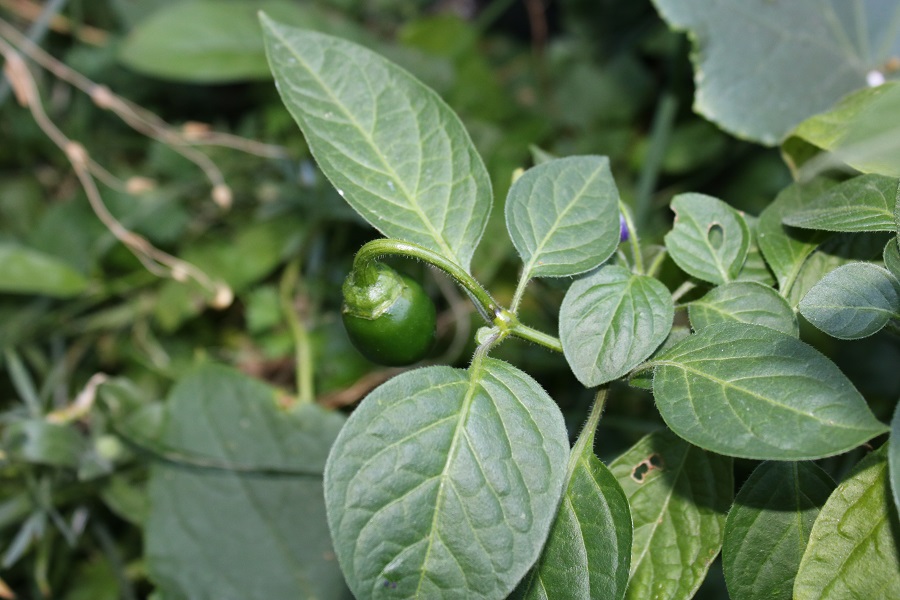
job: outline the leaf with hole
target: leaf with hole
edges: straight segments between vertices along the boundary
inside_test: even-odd
[[[492,190],[486,168],[458,117],[437,94],[406,71],[362,46],[323,34],[282,25],[263,15],[261,18],[269,61],[283,101],[300,127],[321,170],[350,205],[383,234],[422,245],[467,268],[490,214]]]
[[[886,427],[876,419],[857,390],[833,363],[813,348],[794,337],[760,325],[724,323],[704,328],[653,360],[656,365],[653,389],[659,411],[670,428],[689,442],[715,452],[743,458],[785,460],[813,459],[845,452],[885,431]]]
[[[732,460],[727,457],[707,452],[683,441],[667,430],[644,437],[609,466],[628,498],[634,525],[634,535],[631,554],[631,573],[626,595],[628,599],[664,598],[674,600],[686,600],[692,597],[704,579],[722,544],[725,516],[733,497],[733,479]]]
[[[726,520],[724,541],[722,553],[725,578],[730,597],[748,600],[791,600],[794,580],[814,522],[820,510],[835,487],[835,483],[823,470],[811,462],[764,462],[754,470],[737,495]]]
[[[560,309],[560,338],[566,359],[579,381],[586,387],[593,387],[622,377],[646,359],[665,339],[672,327],[674,306],[671,295],[665,285],[652,277],[634,274],[624,267],[613,265],[605,265],[595,272],[575,282],[567,291]]]
[[[896,178],[872,174],[855,177],[839,184],[817,197],[806,207],[788,213],[783,220],[785,224],[806,229],[822,230],[840,232],[895,231],[897,227],[894,216],[898,185]]]
[[[802,315],[818,328],[832,336],[841,339],[858,339],[870,336],[882,329],[890,320],[900,318],[900,283],[887,269],[870,263],[857,262],[844,265],[828,273],[804,296],[798,307]]]
[[[665,237],[665,245],[676,264],[688,274],[714,284],[721,284],[735,279],[747,259],[750,243],[750,232],[742,216],[735,210],[720,200],[702,194],[689,193],[676,196],[671,203],[675,218],[673,228]]]
[[[799,336],[799,327],[792,308],[775,290],[759,283],[742,281],[728,283],[714,288],[703,297],[690,303],[688,307],[689,316],[693,330],[699,330],[705,327],[719,323],[731,322],[761,325],[795,336]]]
[[[402,373],[375,390],[356,408],[332,448],[325,473],[325,495],[329,522],[339,562],[354,594],[361,598],[506,597],[538,558],[563,491],[569,450],[566,429],[558,407],[532,378],[502,361],[483,359],[468,371],[446,367],[428,367]]]
[[[861,461],[831,495],[816,519],[796,577],[793,597],[797,600],[843,600],[847,598],[882,599],[887,600],[900,598],[900,555],[896,533],[900,528],[896,509],[889,496],[887,450],[883,447]]]

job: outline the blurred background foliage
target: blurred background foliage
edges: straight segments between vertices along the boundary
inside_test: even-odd
[[[145,525],[163,491],[146,492],[151,466],[166,462],[202,468],[183,447],[173,447],[172,417],[206,419],[208,415],[165,406],[172,386],[205,364],[223,364],[272,387],[254,391],[289,413],[315,402],[325,409],[312,420],[327,422],[332,410],[348,410],[371,388],[397,372],[372,365],[352,350],[339,323],[340,287],[356,248],[378,234],[363,224],[322,177],[271,82],[255,14],[261,7],[276,19],[333,33],[371,47],[407,68],[431,86],[458,112],[489,167],[495,194],[494,214],[474,262],[475,275],[505,304],[513,293],[519,265],[503,225],[503,199],[516,169],[529,167],[536,153],[608,155],[622,196],[633,208],[645,242],[659,241],[671,224],[670,197],[685,190],[712,194],[755,216],[791,179],[777,151],[734,139],[692,112],[693,85],[686,38],[668,29],[648,0],[76,0],[62,1],[0,0],[0,17],[73,71],[170,123],[183,141],[204,140],[209,130],[267,144],[261,157],[256,146],[198,146],[223,176],[231,202],[213,201],[214,181],[167,136],[147,137],[47,70],[31,65],[48,116],[66,135],[84,145],[92,160],[123,181],[142,177],[147,189],[138,194],[101,185],[102,201],[116,219],[158,249],[199,268],[217,287],[203,284],[171,267],[156,275],[99,220],[63,151],[46,136],[4,83],[0,103],[0,392],[0,598],[181,598],[171,564],[163,565],[159,539],[149,545]],[[439,340],[431,361],[465,366],[478,320],[466,301],[445,279],[412,262],[397,265],[421,279],[440,307]],[[535,376],[562,406],[574,436],[582,423],[591,394],[580,387],[560,357],[512,340],[497,353]],[[625,387],[615,389],[597,443],[605,461],[662,424],[647,394]],[[892,402],[900,392],[900,378],[870,377],[898,360],[896,344],[835,347],[823,337],[819,341],[868,397]],[[567,282],[539,281],[522,306],[521,320],[546,331],[556,331],[555,316]],[[725,593],[715,576],[708,583],[707,598]],[[677,267],[668,262],[669,280],[678,283]],[[848,468],[835,458],[834,474]]]

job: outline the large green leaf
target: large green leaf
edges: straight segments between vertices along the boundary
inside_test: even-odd
[[[263,14],[262,21],[268,57],[282,99],[300,127],[321,169],[350,205],[387,236],[418,243],[440,253],[467,269],[490,213],[492,189],[486,169],[462,123],[438,95],[401,68],[365,48],[337,38],[276,23]]]
[[[890,441],[888,448],[888,452],[890,483],[892,494],[896,508],[900,512],[900,403],[898,403],[894,411],[894,415],[891,422]]]
[[[720,284],[733,280],[739,273],[747,257],[751,238],[749,230],[740,213],[718,199],[701,194],[688,193],[677,195],[670,205],[676,216],[672,230],[665,237],[665,245],[676,264],[688,274],[714,284]]]
[[[810,118],[799,125],[783,145],[783,151],[789,163],[801,177],[806,178],[829,168],[846,164],[864,173],[873,173],[900,178],[900,83],[890,82],[877,87],[861,90],[846,97],[833,109]],[[829,154],[817,155],[817,150],[824,150]],[[900,49],[894,49],[895,56],[900,54]]]
[[[815,519],[836,485],[823,470],[811,462],[765,462],[756,469],[747,480],[736,497],[725,524],[725,536],[722,553],[725,578],[731,598],[744,600],[791,600],[794,580]]]
[[[774,2],[770,0],[654,0],[654,4],[671,27],[688,31],[692,39],[696,87],[695,110],[735,135],[774,146],[802,120],[829,107],[847,93],[865,86],[869,72],[882,67],[887,59],[900,53],[896,24],[900,11],[894,0],[792,0],[788,2]]]
[[[619,195],[610,171],[608,158],[597,156],[580,156],[553,160],[534,167],[517,179],[510,189],[505,208],[507,225],[511,238],[525,265],[522,277],[549,276],[559,277],[575,275],[592,269],[604,262],[618,247],[620,227],[618,205]]]
[[[609,467],[628,498],[634,525],[630,580],[626,597],[635,600],[685,600],[692,597],[703,580],[722,543],[726,512],[732,501],[734,484],[731,458],[706,452],[679,439],[665,430],[645,437],[613,462]]]
[[[782,296],[770,287],[750,281],[728,283],[714,288],[703,297],[689,304],[689,317],[694,331],[718,323],[729,322],[746,323],[766,326],[797,337],[799,329],[793,310]]]
[[[582,600],[588,598],[615,600],[624,598],[629,577],[629,569],[633,534],[631,514],[626,496],[613,474],[595,455],[593,450],[595,427],[583,430],[570,455],[566,490],[539,560],[517,589],[513,597],[531,600]]]
[[[893,318],[900,318],[900,283],[887,269],[870,263],[857,262],[844,265],[828,273],[804,296],[798,307],[803,316],[818,328],[832,336],[841,339],[858,339],[870,336],[880,330]]]
[[[816,520],[795,581],[794,596],[795,600],[844,600],[848,598],[863,598],[867,600],[889,600],[900,598],[900,558],[897,533],[900,529],[896,508],[890,499],[886,451],[884,447],[861,461],[846,480],[840,484],[827,501]]]
[[[566,358],[578,380],[586,387],[593,387],[621,377],[645,360],[665,339],[672,327],[674,306],[671,295],[665,285],[652,277],[634,274],[624,267],[613,265],[605,265],[595,272],[575,282],[567,292],[560,309],[560,337]]]
[[[802,228],[841,232],[896,231],[895,215],[894,215],[899,182],[896,178],[870,174],[850,179],[832,188],[814,200],[810,205],[787,214],[783,220],[784,224]]]
[[[324,475],[328,519],[340,564],[353,592],[360,598],[506,597],[536,560],[552,523],[564,486],[568,450],[567,435],[559,408],[533,379],[508,364],[486,358],[468,371],[446,367],[429,367],[406,372],[376,389],[355,410],[333,446]]]
[[[85,290],[88,284],[86,278],[74,269],[57,258],[17,244],[9,243],[0,243],[0,292],[22,294],[39,294],[55,297],[68,297],[76,295]]]
[[[145,549],[150,576],[169,599],[212,598],[272,599],[277,598],[348,598],[327,530],[321,474],[329,448],[343,422],[343,417],[312,405],[291,413],[278,407],[276,390],[228,368],[207,366],[184,378],[175,386],[167,402],[165,424],[158,444],[189,460],[192,466],[160,463],[152,466],[148,488],[150,511],[145,530]]]
[[[655,359],[656,369],[653,388],[657,405],[665,421],[678,435],[703,448],[731,456],[759,459],[794,460],[818,458],[844,452],[885,431],[886,427],[875,418],[859,393],[835,365],[816,350],[792,336],[758,325],[724,323],[703,328]]]

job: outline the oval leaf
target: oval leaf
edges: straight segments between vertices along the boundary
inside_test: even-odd
[[[750,244],[750,232],[742,216],[735,210],[720,200],[703,194],[690,193],[677,195],[670,204],[676,216],[673,228],[665,237],[665,244],[676,264],[688,274],[714,284],[720,284],[733,280],[739,273],[747,257]]]
[[[900,278],[900,247],[898,247],[898,238],[892,237],[885,246],[882,256],[885,266],[895,278]]]
[[[320,168],[351,206],[385,235],[423,245],[468,268],[475,248],[485,228],[491,205],[492,188],[485,166],[458,117],[437,94],[401,68],[361,46],[328,35],[292,28],[261,16],[267,53],[282,100],[301,128]]]
[[[886,427],[876,419],[859,393],[835,365],[819,352],[796,338],[763,326],[724,323],[705,328],[681,342],[655,360],[654,393],[659,410],[669,427],[684,439],[709,450],[732,456],[757,459],[794,460],[818,458],[844,452],[885,431]]]
[[[788,225],[808,229],[845,232],[895,231],[897,227],[895,222],[894,213],[898,188],[898,179],[874,174],[869,174],[853,178],[835,186],[817,198],[808,206],[800,210],[791,212],[785,216],[783,222]]]
[[[634,537],[631,556],[631,576],[626,598],[637,600],[660,597],[669,600],[685,600],[691,598],[704,579],[708,569],[721,548],[726,513],[733,497],[733,474],[731,458],[706,452],[679,439],[670,432],[666,431],[646,436],[611,464],[610,469],[628,498],[634,521]]]
[[[725,579],[731,597],[746,600],[791,600],[795,577],[815,520],[835,486],[830,477],[812,462],[764,462],[752,473],[739,492],[726,520],[722,554]]]
[[[618,206],[619,195],[610,171],[608,158],[599,156],[580,156],[553,160],[531,168],[515,181],[509,192],[505,208],[507,225],[511,238],[525,265],[522,277],[549,276],[559,277],[575,275],[597,267],[613,253],[618,245],[620,229]]]
[[[827,274],[806,293],[798,307],[803,316],[822,331],[840,339],[859,339],[872,335],[881,329],[893,318],[900,318],[900,284],[894,276],[884,268],[870,263],[851,263],[837,268]]]
[[[762,325],[795,336],[799,336],[799,328],[793,310],[783,297],[770,287],[754,282],[732,282],[714,288],[703,297],[689,304],[689,318],[695,331],[714,324],[732,322]]]
[[[87,288],[88,281],[70,266],[50,255],[11,243],[0,243],[0,292],[23,294],[39,294],[55,297],[69,297],[79,294]]]
[[[443,367],[431,367],[405,372],[375,390],[355,410],[333,446],[325,472],[325,494],[329,522],[339,562],[354,594],[361,598],[505,597],[537,559],[555,514],[563,488],[568,447],[566,430],[558,407],[531,377],[503,362],[486,358],[480,367],[468,371]]]
[[[586,387],[593,387],[619,378],[644,361],[665,339],[672,327],[674,306],[671,295],[665,285],[651,277],[633,274],[625,268],[614,265],[605,265],[594,273],[575,282],[567,291],[560,310],[560,336],[566,358],[578,380]]]
[[[848,598],[887,599],[900,598],[900,557],[896,533],[900,528],[900,522],[889,496],[886,451],[882,448],[861,461],[846,480],[842,482],[827,501],[816,520],[795,581],[794,596],[795,600],[843,600]]]

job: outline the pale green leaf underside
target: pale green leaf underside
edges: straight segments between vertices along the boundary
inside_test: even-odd
[[[634,525],[630,583],[625,597],[632,600],[660,599],[665,600],[686,600],[692,597],[706,576],[707,570],[721,548],[726,513],[733,497],[732,460],[727,457],[706,452],[683,441],[667,430],[645,437],[613,462],[609,467],[628,498]]]
[[[804,228],[840,232],[895,231],[896,227],[894,213],[898,188],[898,179],[879,175],[870,174],[853,178],[834,187],[815,199],[809,206],[786,215],[783,221],[787,225]]]
[[[900,527],[895,508],[890,498],[886,452],[883,448],[862,460],[846,480],[838,486],[819,513],[811,532],[810,539],[795,580],[794,595],[795,600],[843,600],[849,598],[863,598],[867,600],[892,600],[900,597],[900,557],[896,533]]]
[[[505,208],[507,225],[511,238],[525,265],[522,277],[551,276],[556,277],[576,275],[594,268],[606,260],[615,250],[619,242],[618,192],[610,170],[608,158],[599,156],[576,156],[546,162],[530,169],[517,179],[510,189]]]
[[[325,471],[325,495],[329,521],[337,556],[351,589],[360,598],[444,598],[505,597],[536,560],[552,522],[563,489],[569,448],[565,426],[558,407],[531,377],[505,363],[487,358],[476,373],[442,366],[423,368],[401,374],[372,392],[353,413],[334,445]]]
[[[19,294],[40,294],[55,297],[69,297],[79,294],[87,288],[88,282],[84,276],[56,257],[12,243],[0,243],[0,292]]]
[[[485,166],[459,119],[439,96],[404,70],[367,49],[338,38],[282,25],[262,16],[268,58],[282,99],[299,125],[320,168],[349,204],[384,235],[416,243],[438,252],[468,270],[473,253],[485,227],[490,210],[492,189]]]
[[[711,325],[727,322],[746,323],[765,326],[795,336],[799,335],[799,327],[793,311],[785,299],[772,288],[759,283],[742,281],[728,283],[714,288],[703,297],[689,304],[689,316],[692,326],[695,331]]]
[[[885,431],[886,427],[875,418],[859,393],[835,365],[819,352],[796,338],[762,326],[743,324],[724,323],[702,329],[654,360],[657,364],[653,388],[657,406],[666,423],[679,435],[692,443],[712,451],[732,456],[757,459],[794,460],[818,458],[844,452]]]
[[[674,306],[671,295],[665,285],[651,277],[633,274],[625,268],[615,265],[605,265],[595,272],[575,282],[567,292],[560,309],[560,337],[566,359],[579,381],[586,387],[593,387],[622,377],[646,359],[665,339],[672,327]]]
[[[750,244],[750,232],[741,215],[725,203],[713,197],[695,193],[678,194],[672,201],[670,205],[676,216],[672,230],[665,237],[665,245],[676,264],[688,274],[714,284],[721,284],[732,280],[737,276],[747,257]]]
[[[827,109],[847,93],[865,86],[868,71],[881,67],[889,57],[900,53],[896,23],[900,9],[893,0],[793,0],[786,2],[767,0],[654,0],[654,4],[672,28],[689,31],[695,49],[692,54],[697,88],[694,109],[733,134],[769,145],[776,144],[803,119]]]
[[[738,494],[726,520],[724,541],[722,553],[724,573],[730,597],[745,600],[791,600],[794,580],[814,522],[822,505],[826,502],[835,485],[828,475],[812,462],[786,462],[775,461],[762,463],[746,481]]]
[[[900,283],[887,269],[870,263],[857,262],[841,266],[827,274],[806,293],[798,307],[803,316],[822,331],[840,339],[858,339],[872,335],[881,329],[893,318],[900,318]]]
[[[160,445],[184,455],[222,468],[185,468],[157,462],[151,469],[148,490],[150,510],[146,526],[145,548],[149,575],[167,598],[240,598],[250,600],[270,600],[274,598],[349,598],[349,593],[335,559],[326,522],[321,475],[328,450],[345,419],[314,405],[290,413],[278,408],[275,389],[231,369],[207,366],[180,380],[168,398]]]

